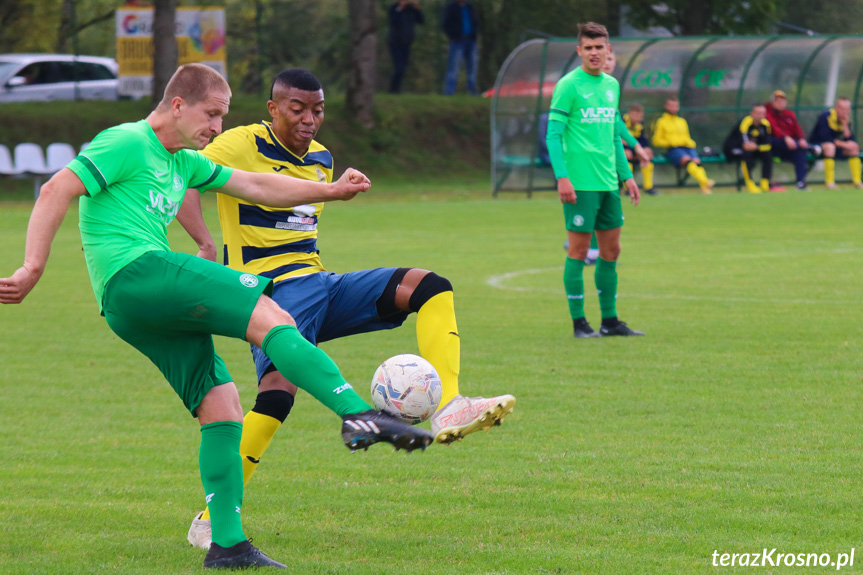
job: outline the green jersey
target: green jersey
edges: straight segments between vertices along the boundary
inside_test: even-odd
[[[620,136],[615,136],[620,91],[617,80],[606,74],[592,75],[580,66],[560,79],[554,88],[548,120],[559,122],[566,126],[563,136],[563,145],[566,173],[576,191],[608,191],[618,189],[618,175],[616,151],[616,143],[620,143]]]
[[[215,164],[196,151],[184,149],[172,154],[165,149],[146,120],[117,126],[101,132],[84,151],[68,165],[85,186],[88,194],[81,198],[79,206],[79,225],[87,266],[93,289],[101,310],[105,286],[114,274],[144,253],[152,251],[170,251],[167,235],[167,226],[176,216],[187,188],[192,187],[201,191],[224,186],[233,170]]]

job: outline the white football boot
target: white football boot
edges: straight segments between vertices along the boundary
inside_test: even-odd
[[[187,535],[187,539],[191,545],[205,550],[209,550],[211,545],[212,540],[211,521],[200,519],[203,511],[195,516],[190,527]]]
[[[431,418],[431,427],[437,443],[448,444],[461,439],[466,435],[481,430],[487,430],[496,425],[500,425],[505,416],[513,411],[516,400],[513,395],[504,395],[490,398],[478,397],[466,397],[458,395],[433,414]]]

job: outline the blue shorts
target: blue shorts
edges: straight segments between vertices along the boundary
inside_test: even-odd
[[[295,319],[300,333],[313,344],[351,335],[400,327],[409,314],[405,312],[382,319],[378,315],[376,304],[397,268],[378,268],[341,274],[322,272],[286,279],[275,284],[272,298]],[[267,373],[275,369],[271,361],[259,347],[251,346],[259,381]]]
[[[678,147],[668,149],[666,156],[670,163],[676,166],[680,166],[683,157],[688,156],[692,159],[700,159],[696,150],[692,148]]]

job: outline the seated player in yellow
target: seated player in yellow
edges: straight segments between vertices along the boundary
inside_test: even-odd
[[[295,318],[299,332],[313,344],[355,334],[399,327],[411,312],[417,312],[416,330],[419,353],[437,369],[443,385],[442,405],[430,420],[436,442],[448,444],[478,430],[490,429],[514,409],[515,399],[511,394],[488,398],[462,396],[459,391],[460,342],[456,323],[452,284],[431,271],[413,268],[381,268],[338,274],[325,271],[316,246],[318,222],[324,203],[301,205],[287,210],[231,200],[218,202],[220,223],[224,240],[224,263],[229,267],[270,278],[275,282],[273,299]],[[332,178],[333,159],[329,151],[314,139],[324,119],[324,92],[318,79],[306,69],[287,69],[276,76],[267,106],[273,121],[238,127],[225,132],[206,147],[202,154],[224,165],[243,168],[253,172],[277,173],[296,178],[326,182]],[[245,416],[241,446],[245,483],[249,480],[269,443],[293,407],[296,387],[273,368],[271,360],[258,348],[251,348],[260,384],[255,407]],[[201,214],[199,194],[191,189],[177,218],[198,244],[202,258],[216,259],[216,248]],[[210,542],[209,515],[206,510],[194,519],[188,537],[191,544],[207,549]]]
[[[812,131],[809,142],[814,146],[820,145],[824,159],[825,179],[825,184],[828,189],[837,189],[835,178],[835,160],[839,158],[848,160],[849,169],[851,173],[852,184],[858,188],[863,188],[861,173],[860,147],[852,130],[851,114],[852,110],[850,99],[846,97],[838,97],[835,102],[833,107],[820,114]]]
[[[738,162],[748,191],[756,194],[765,191],[786,191],[781,186],[770,187],[773,161],[771,138],[771,126],[766,117],[766,107],[762,104],[758,103],[752,106],[750,114],[741,119],[732,129],[725,141],[723,147],[723,152],[728,162]],[[754,165],[756,161],[761,161],[761,175],[760,186],[753,181]]]
[[[685,169],[698,183],[703,194],[711,194],[715,181],[708,178],[696,149],[696,143],[691,137],[687,121],[679,115],[680,103],[676,97],[672,96],[666,99],[665,106],[665,113],[657,119],[653,126],[652,142],[655,148],[665,148],[667,158],[671,164]]]
[[[639,164],[643,178],[643,187],[647,195],[657,195],[660,193],[654,188],[653,173],[654,175],[653,152],[643,123],[644,117],[644,108],[639,104],[632,104],[627,113],[623,115],[623,121],[629,133],[638,143],[642,147],[650,162],[639,157]],[[629,163],[630,169],[634,170],[635,152],[633,148],[624,140],[624,152]]]

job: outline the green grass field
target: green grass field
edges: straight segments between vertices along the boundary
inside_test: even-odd
[[[854,573],[861,566],[861,407],[863,396],[863,325],[860,310],[863,194],[857,190],[751,195],[724,191],[709,197],[681,192],[646,198],[638,208],[627,206],[620,271],[619,316],[647,337],[574,341],[562,287],[564,224],[556,197],[508,195],[492,202],[485,180],[456,184],[388,182],[349,204],[328,205],[322,220],[320,246],[325,264],[335,272],[379,266],[428,267],[454,283],[462,351],[461,391],[470,394],[514,393],[519,405],[501,428],[410,456],[381,445],[353,455],[340,444],[338,419],[303,393],[245,493],[245,530],[261,548],[299,574],[659,574],[732,572],[713,565],[713,553],[830,553],[832,560],[856,547]],[[185,543],[187,526],[204,501],[197,470],[198,427],[152,365],[112,334],[96,310],[72,212],[59,233],[46,274],[24,305],[0,307],[0,398],[0,574],[199,573],[204,554]],[[375,365],[393,354],[416,351],[413,317],[399,330],[359,336],[322,345],[365,398]],[[0,202],[0,275],[9,275],[22,261],[29,202]],[[216,345],[233,373],[247,409],[255,396],[254,372],[245,343],[220,339]],[[586,274],[588,318],[598,327],[599,314],[590,271]],[[836,567],[776,567],[751,570],[763,573],[836,571]],[[178,250],[194,251],[178,225],[171,236]],[[206,203],[207,218],[215,226],[214,203]]]

